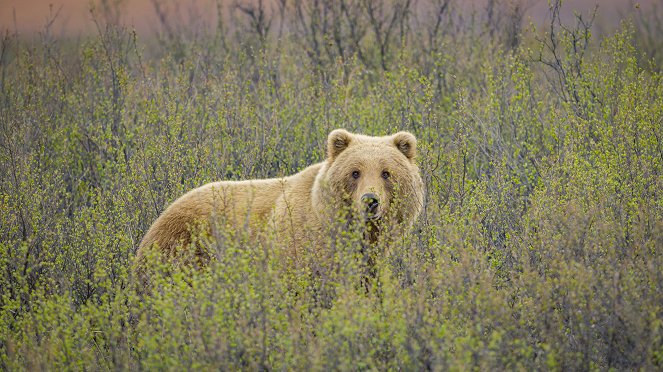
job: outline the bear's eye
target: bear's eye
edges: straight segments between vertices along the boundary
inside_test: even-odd
[[[358,171],[353,171],[352,174],[351,174],[354,179],[358,179],[360,176],[360,172]]]
[[[385,178],[385,180],[389,178],[390,178],[390,173],[387,171],[383,171],[381,175],[384,180]]]

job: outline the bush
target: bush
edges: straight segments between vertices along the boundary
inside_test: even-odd
[[[453,2],[431,1],[427,18],[410,1],[383,8],[359,1],[352,13],[339,3],[309,1],[261,15],[247,3],[233,19],[260,34],[233,33],[232,26],[220,24],[215,33],[175,40],[175,32],[150,45],[120,26],[100,25],[98,35],[78,41],[54,38],[45,33],[36,41],[8,34],[2,41],[0,115],[0,302],[0,366],[4,369],[407,369],[659,369],[663,363],[663,88],[661,68],[634,47],[635,26],[624,24],[616,34],[597,38],[585,18],[570,26],[559,20],[559,3],[553,3],[550,28],[508,35],[493,32],[501,21],[520,31],[520,18],[470,22]],[[323,159],[326,134],[339,127],[375,135],[409,129],[420,139],[419,162],[426,185],[425,210],[412,233],[386,248],[376,263],[378,280],[367,290],[357,284],[362,276],[355,259],[357,239],[347,235],[335,240],[330,269],[321,276],[310,275],[311,267],[283,270],[281,258],[268,243],[251,241],[241,234],[216,236],[216,261],[205,270],[170,270],[172,275],[158,276],[150,293],[141,293],[131,269],[139,241],[160,212],[184,191],[213,180],[287,176]],[[279,17],[286,27],[269,26],[266,16]]]

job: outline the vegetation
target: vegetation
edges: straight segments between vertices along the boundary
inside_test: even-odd
[[[655,17],[624,23],[614,35],[592,36],[592,14],[559,19],[559,2],[551,2],[550,22],[543,28],[522,27],[522,7],[489,1],[496,7],[466,11],[453,1],[296,0],[275,2],[283,7],[243,2],[233,9],[218,6],[223,17],[213,32],[194,32],[164,15],[158,42],[140,41],[133,32],[97,14],[98,35],[78,40],[54,38],[47,26],[35,42],[7,33],[0,50],[0,369],[195,369],[215,366],[225,369],[465,369],[494,370],[663,369],[663,87],[660,55],[645,48],[658,42],[646,33]],[[334,241],[333,268],[317,279],[305,270],[281,270],[278,253],[239,234],[218,233],[216,262],[205,271],[177,271],[157,278],[150,294],[138,292],[131,268],[140,238],[162,210],[185,191],[212,180],[257,178],[290,175],[323,158],[326,135],[338,126],[376,136],[408,129],[419,137],[419,162],[427,188],[425,210],[412,232],[377,257],[378,285],[366,292],[358,283],[355,237],[343,235]],[[323,289],[328,301],[318,300]]]

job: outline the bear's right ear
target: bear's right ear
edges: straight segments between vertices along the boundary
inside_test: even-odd
[[[349,146],[352,139],[352,134],[344,129],[336,129],[331,132],[328,137],[327,146],[327,153],[328,159],[332,160],[336,157]]]

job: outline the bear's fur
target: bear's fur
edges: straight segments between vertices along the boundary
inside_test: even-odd
[[[399,132],[391,136],[377,137],[354,134],[339,128],[329,134],[327,142],[327,159],[323,162],[315,164],[292,176],[275,179],[213,182],[190,191],[171,204],[152,225],[141,242],[137,253],[139,264],[149,249],[155,247],[166,256],[171,256],[181,249],[190,249],[193,227],[197,226],[204,231],[212,231],[212,222],[221,220],[230,229],[248,229],[252,237],[270,228],[280,243],[291,248],[323,244],[325,227],[340,217],[347,217],[370,225],[372,233],[369,240],[375,241],[389,220],[391,232],[394,226],[410,228],[422,209],[424,188],[415,160],[416,150],[416,138],[408,132]],[[202,257],[203,265],[208,258]]]

